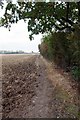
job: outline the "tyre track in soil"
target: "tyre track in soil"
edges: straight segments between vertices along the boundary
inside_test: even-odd
[[[51,80],[50,80],[48,76],[46,67],[44,63],[44,61],[41,56],[37,55],[33,55],[35,56],[32,56],[28,59],[27,60],[23,60],[23,62],[19,64],[17,63],[21,62],[19,60],[16,64],[16,69],[14,64],[12,67],[12,70],[9,71],[5,73],[5,72],[6,69],[3,70],[4,76],[6,76],[6,73],[8,77],[4,77],[4,78],[7,79],[7,83],[5,79],[3,83],[3,117],[7,117],[14,118],[15,115],[15,118],[54,118],[59,117],[63,118],[72,117],[72,118],[76,116],[75,115],[74,113],[70,113],[69,115],[69,111],[66,111],[66,105],[64,102],[65,97],[62,101],[62,99],[59,100],[56,94],[59,94],[56,92],[57,90],[55,87],[55,85],[53,85]],[[19,84],[17,86],[15,83],[14,81],[16,80],[16,76],[18,77],[17,82],[19,82]],[[13,88],[11,89],[10,87],[9,92],[6,88],[6,87],[10,86]],[[12,76],[14,73],[14,77],[13,81],[12,79],[13,77],[8,78],[10,77],[8,76]],[[11,94],[10,96],[6,96],[8,95],[10,90]],[[11,69],[11,65],[7,66]],[[12,71],[12,74],[10,74],[10,71]],[[15,93],[16,94],[13,94],[11,93]],[[26,73],[26,75],[23,74]],[[15,89],[15,85],[16,85],[16,87]],[[26,59],[26,57],[24,58]],[[18,72],[17,70],[18,68]],[[11,81],[12,80],[12,83]],[[12,89],[12,92],[11,91]],[[7,90],[7,93],[6,92]],[[13,92],[14,91],[16,92]]]

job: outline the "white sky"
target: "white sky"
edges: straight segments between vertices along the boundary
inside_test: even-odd
[[[0,27],[0,50],[11,50],[15,51],[18,50],[22,50],[28,52],[33,52],[31,51],[38,52],[38,44],[42,43],[41,42],[42,35],[41,34],[39,35],[34,36],[34,40],[30,41],[29,39],[29,35],[27,27],[27,23],[23,23],[25,22],[23,20],[19,21],[17,24],[13,24],[11,28],[11,31],[7,31],[9,30],[3,27]],[[2,16],[3,12],[4,11],[0,10],[0,16]]]
[[[27,52],[31,52],[32,51],[37,52],[38,50],[38,44],[42,43],[41,42],[41,39],[42,35],[40,35],[34,36],[34,40],[30,41],[29,38],[29,34],[27,28],[27,23],[24,23],[24,21],[20,21],[16,24],[13,24],[11,28],[11,30],[9,33],[8,29],[7,29],[3,27],[0,28],[0,50],[15,50],[13,51],[18,50],[22,50]]]

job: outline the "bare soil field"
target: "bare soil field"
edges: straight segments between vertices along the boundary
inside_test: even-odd
[[[72,81],[68,74],[64,72],[64,73],[58,70],[55,65],[45,60],[42,56],[38,55],[3,55],[2,58],[2,117],[5,118],[75,118],[79,116],[79,101],[78,90],[75,88],[76,84],[75,82],[69,82]]]
[[[1,106],[2,102],[2,55],[0,55],[0,120],[2,117],[2,104]]]

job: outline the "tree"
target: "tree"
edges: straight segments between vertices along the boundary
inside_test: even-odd
[[[66,2],[19,2],[16,4],[14,4],[11,2],[7,4],[5,11],[5,13],[2,19],[2,25],[6,27],[10,28],[12,23],[16,23],[20,20],[23,19],[25,22],[28,18],[28,31],[31,31],[30,38],[31,40],[33,34],[37,34],[42,33],[42,34],[46,32],[52,32],[55,28],[55,31],[61,31],[65,30],[70,31],[74,30],[74,25],[75,23],[79,23],[80,21],[80,2],[70,2],[72,3]]]
[[[3,8],[3,0],[0,0],[0,7]]]

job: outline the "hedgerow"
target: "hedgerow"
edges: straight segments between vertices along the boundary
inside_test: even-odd
[[[50,60],[52,60],[59,66],[63,68],[68,71],[71,71],[75,78],[78,80],[80,79],[80,73],[79,75],[80,71],[80,26],[79,28],[76,24],[75,27],[75,31],[73,32],[55,32],[51,34],[47,35],[43,37],[41,45],[39,45],[39,49],[41,54],[46,58]]]

